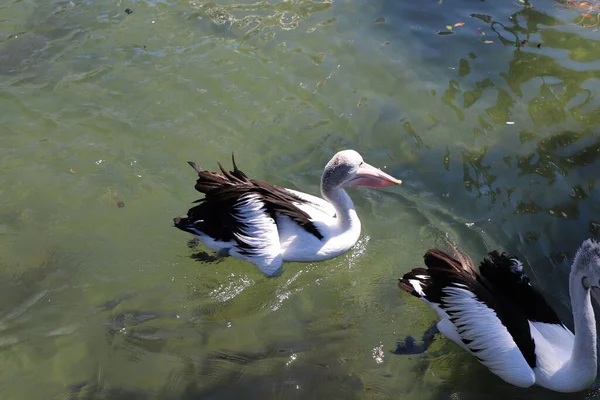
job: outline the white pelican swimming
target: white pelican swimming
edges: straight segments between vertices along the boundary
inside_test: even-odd
[[[588,239],[582,243],[576,254],[570,271],[569,284],[575,335],[567,328],[537,290],[530,285],[529,278],[524,274],[521,262],[515,257],[493,251],[488,254],[477,271],[470,257],[453,248],[454,255],[439,249],[431,249],[424,256],[426,268],[416,268],[406,274],[399,281],[399,287],[404,291],[420,298],[437,312],[440,319],[436,326],[439,331],[465,350],[473,355],[492,372],[510,384],[525,388],[535,384],[559,392],[574,392],[583,390],[594,382],[597,372],[596,323],[591,301],[591,295],[600,302],[600,244]],[[433,337],[424,337],[427,346]],[[397,353],[404,352],[400,343]]]
[[[381,188],[402,182],[363,161],[361,155],[352,149],[337,152],[326,165],[321,178],[321,192],[324,199],[289,189],[273,186],[260,180],[249,179],[233,162],[234,170],[227,173],[219,163],[221,174],[204,170],[192,162],[188,163],[199,173],[195,189],[206,195],[187,214],[174,219],[174,225],[180,229],[196,235],[205,246],[223,256],[231,256],[252,263],[267,276],[279,275],[283,261],[308,262],[330,259],[346,252],[357,242],[361,231],[361,224],[353,204],[344,187],[366,186],[373,188]]]

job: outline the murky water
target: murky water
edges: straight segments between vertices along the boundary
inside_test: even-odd
[[[0,4],[0,397],[4,399],[132,399],[261,398],[409,399],[594,398],[595,390],[574,395],[555,395],[542,389],[520,390],[505,384],[446,339],[438,340],[426,355],[407,357],[391,355],[397,339],[420,334],[436,319],[431,309],[398,291],[396,279],[420,262],[425,249],[451,240],[478,259],[491,247],[509,251],[526,259],[528,273],[570,324],[567,281],[569,263],[580,240],[600,234],[599,192],[596,183],[600,152],[600,47],[597,12],[549,1],[511,2],[354,0],[350,1],[176,1],[87,1],[6,1]],[[354,189],[350,192],[364,225],[360,242],[345,256],[318,264],[286,264],[282,277],[267,280],[251,265],[232,260],[210,261],[186,234],[172,227],[171,218],[185,212],[197,195],[192,187],[196,177],[185,161],[194,160],[207,169],[229,163],[231,151],[246,174],[317,195],[321,169],[333,154],[344,147],[357,149],[367,161],[404,180],[404,186],[384,190]]]

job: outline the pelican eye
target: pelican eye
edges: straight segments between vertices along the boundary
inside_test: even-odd
[[[590,288],[591,287],[591,283],[589,279],[587,279],[589,278],[584,276],[582,279],[582,285],[586,290]]]

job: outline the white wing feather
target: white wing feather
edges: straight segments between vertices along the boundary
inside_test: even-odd
[[[327,215],[328,217],[333,218],[336,213],[335,209],[332,204],[322,198],[318,197],[308,194],[290,189],[285,189],[290,193],[312,204],[305,205],[300,203],[294,204],[299,208],[311,216],[311,218],[322,219],[317,217],[318,216],[313,216],[314,212],[317,211],[321,212]]]
[[[519,387],[531,387],[536,381],[534,372],[528,364],[507,329],[501,322],[494,311],[485,304],[477,300],[474,293],[466,289],[455,287],[447,287],[442,290],[446,294],[443,298],[444,304],[444,310],[452,316],[453,324],[461,338],[469,341],[468,347],[480,350],[476,352],[469,351],[474,355],[493,373],[499,376],[507,382]]]
[[[282,258],[280,246],[279,236],[276,223],[266,212],[264,204],[257,195],[250,194],[242,197],[233,210],[233,215],[242,226],[241,233],[236,233],[236,238],[248,245],[248,248],[242,248],[235,246],[231,248],[230,253],[234,254],[241,259],[253,263],[267,276],[272,276],[280,273],[282,262]]]

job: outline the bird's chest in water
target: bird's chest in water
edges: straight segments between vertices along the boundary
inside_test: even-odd
[[[314,257],[324,245],[327,241],[329,235],[323,229],[319,229],[319,232],[324,238],[319,238],[287,218],[281,218],[278,222],[279,239],[281,248],[283,253],[291,256],[293,254]]]
[[[324,238],[320,239],[295,224],[292,227],[293,222],[289,220],[289,224],[278,225],[280,229],[280,244],[284,259],[291,261],[316,261],[329,259],[342,254],[350,249],[356,242],[360,234],[360,230],[343,230],[334,225],[319,223],[315,225]]]

